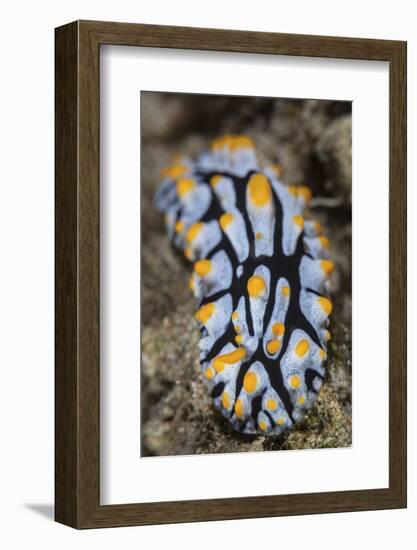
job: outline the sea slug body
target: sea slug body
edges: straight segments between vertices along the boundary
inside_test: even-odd
[[[329,242],[318,223],[304,217],[304,210],[311,198],[311,190],[307,186],[285,185],[280,179],[280,168],[276,164],[261,168],[258,163],[253,142],[249,137],[227,135],[213,141],[209,150],[204,152],[195,160],[183,156],[163,171],[163,180],[155,199],[156,207],[164,213],[167,230],[172,241],[194,265],[189,285],[200,304],[195,315],[202,336],[199,344],[202,375],[216,406],[237,431],[250,434],[280,434],[299,421],[314,401],[324,378],[328,342],[330,335],[328,328],[332,305],[328,296],[329,280],[334,266],[329,257]]]

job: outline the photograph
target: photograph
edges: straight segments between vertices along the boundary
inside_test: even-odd
[[[352,101],[175,93],[140,91],[141,245],[140,255],[141,299],[141,390],[141,420],[140,447],[142,457],[350,447],[352,443],[352,282]]]
[[[351,3],[343,10],[326,0],[255,4],[217,0],[196,6],[182,0],[142,2],[62,1],[46,5],[22,0],[3,3],[1,117],[3,135],[1,222],[2,248],[1,345],[2,391],[0,548],[56,550],[160,550],[213,550],[214,545],[241,550],[288,547],[353,550],[371,545],[378,550],[408,549],[416,537],[417,487],[414,465],[417,461],[417,349],[412,339],[417,326],[417,157],[417,109],[411,100],[417,96],[417,39],[414,4],[400,0],[394,4]]]

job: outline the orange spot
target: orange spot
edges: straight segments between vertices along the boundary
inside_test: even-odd
[[[293,218],[294,223],[302,230],[303,230],[304,226],[304,220],[302,216],[300,215],[294,215]]]
[[[225,213],[220,217],[219,221],[220,225],[223,230],[224,231],[227,227],[227,226],[231,224],[234,218],[232,213]]]
[[[227,134],[222,138],[223,142],[225,148],[231,149],[235,138],[235,136],[228,134]]]
[[[204,305],[195,313],[195,317],[201,324],[206,324],[215,311],[216,307],[214,303],[209,303]]]
[[[288,192],[292,195],[296,197],[298,194],[298,187],[294,185],[289,185],[287,188]]]
[[[286,297],[288,297],[290,294],[290,288],[287,286],[283,286],[281,290],[281,294]]]
[[[319,297],[317,300],[325,314],[328,316],[331,314],[333,307],[332,303],[328,298],[324,297]]]
[[[310,347],[309,342],[305,339],[301,339],[297,344],[295,348],[295,352],[298,357],[300,357],[304,356],[308,352]]]
[[[194,291],[195,286],[194,279],[193,277],[190,277],[188,284],[189,288]]]
[[[321,265],[322,269],[326,274],[327,275],[331,275],[334,269],[334,263],[330,260],[328,260],[324,259],[326,260],[321,260]]]
[[[192,179],[179,179],[176,185],[176,190],[179,197],[183,197],[184,196],[192,190],[196,185],[195,181]]]
[[[306,202],[309,202],[312,196],[312,193],[310,188],[306,186],[303,186],[289,185],[287,189],[289,193],[295,197],[299,196],[303,197]]]
[[[272,193],[270,184],[267,178],[264,174],[255,174],[250,177],[248,184],[248,189],[249,197],[251,201],[255,206],[262,207],[270,203],[272,198]]]
[[[267,429],[267,424],[264,420],[260,420],[262,421],[259,421],[259,426],[261,430],[265,432]]]
[[[210,184],[213,189],[215,188],[222,178],[223,177],[219,175],[215,175],[210,178]]]
[[[205,369],[204,374],[207,379],[209,379],[213,378],[214,374],[214,371],[209,367]]]
[[[243,416],[243,403],[241,399],[238,399],[235,404],[234,410],[237,417],[240,418]]]
[[[233,312],[231,317],[233,321],[236,321],[238,319],[239,315],[237,311],[235,311]]]
[[[329,239],[327,237],[323,236],[319,236],[318,238],[323,248],[328,249],[329,249],[330,245]]]
[[[301,385],[301,380],[299,376],[297,375],[292,375],[289,379],[289,384],[292,388],[296,389],[300,387]]]
[[[245,135],[239,135],[232,138],[229,145],[232,151],[233,150],[248,148],[250,149],[254,148],[254,143],[251,138]]]
[[[175,226],[175,230],[177,233],[181,233],[184,229],[185,227],[184,222],[180,221],[177,221]]]
[[[190,226],[187,232],[186,237],[186,241],[190,244],[194,241],[203,228],[205,226],[204,225],[201,221]]]
[[[175,164],[171,166],[162,170],[162,176],[167,177],[172,179],[176,179],[181,176],[185,174],[188,170],[187,166],[186,166],[182,164]]]
[[[281,336],[284,334],[285,330],[285,326],[283,323],[279,322],[272,324],[272,332],[277,336]]]
[[[244,377],[243,384],[244,388],[247,393],[251,393],[256,389],[257,385],[257,377],[256,373],[252,372],[247,372]]]
[[[211,148],[215,151],[217,151],[226,147],[230,147],[231,144],[233,139],[233,136],[227,134],[227,135],[222,136],[213,140],[211,144]]]
[[[222,402],[223,406],[225,409],[229,409],[230,407],[230,400],[229,395],[227,392],[223,392],[222,397]]]
[[[270,410],[273,410],[277,408],[277,402],[273,399],[268,399],[266,403],[266,407]]]
[[[190,261],[194,260],[193,259],[193,256],[191,247],[186,247],[184,250],[184,254],[186,258]]]
[[[255,276],[250,277],[247,283],[247,287],[248,293],[250,297],[259,297],[265,292],[266,286],[265,282],[263,278],[255,275]]]
[[[226,363],[222,362],[216,358],[215,359],[213,363],[213,366],[216,372],[218,373],[222,372],[227,365]]]
[[[206,259],[205,259],[197,261],[194,265],[194,269],[197,274],[201,277],[203,277],[208,274],[211,270],[211,261]]]
[[[266,344],[266,348],[268,352],[270,355],[274,355],[280,349],[281,345],[280,341],[278,340],[271,340]]]
[[[304,405],[305,401],[305,396],[300,396],[299,398],[298,396],[297,403],[299,405]]]
[[[221,372],[227,364],[235,364],[246,356],[246,351],[244,347],[240,347],[230,352],[216,357],[213,362],[213,366],[216,372]]]

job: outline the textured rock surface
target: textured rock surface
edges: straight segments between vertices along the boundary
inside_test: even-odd
[[[350,103],[335,102],[232,98],[145,93],[142,97],[142,112],[147,114],[142,120],[142,415],[142,455],[161,455],[310,448],[347,446],[351,444],[351,272],[351,232],[350,187],[351,176]],[[201,379],[198,357],[198,331],[194,322],[195,302],[187,286],[191,266],[169,244],[161,218],[152,205],[153,195],[160,180],[160,170],[177,153],[196,154],[215,136],[225,132],[247,133],[256,141],[257,149],[269,160],[279,162],[283,168],[283,179],[288,183],[305,183],[312,188],[315,198],[312,204],[313,213],[326,227],[331,238],[331,250],[337,272],[333,294],[334,310],[331,320],[332,341],[329,350],[328,373],[316,403],[301,423],[279,438],[263,436],[245,436],[237,434],[214,408]]]

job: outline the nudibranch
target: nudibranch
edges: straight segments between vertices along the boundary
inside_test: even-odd
[[[311,191],[307,186],[283,184],[280,165],[261,167],[258,163],[253,142],[249,137],[227,135],[213,141],[209,149],[201,153],[196,160],[181,156],[163,171],[163,179],[155,199],[156,208],[165,213],[165,222],[170,239],[194,265],[189,285],[200,304],[195,315],[202,335],[199,344],[202,375],[216,406],[238,432],[250,434],[281,434],[299,421],[315,400],[324,378],[328,341],[331,337],[328,328],[332,305],[329,296],[329,280],[335,264],[329,259],[329,239],[323,235],[320,224],[302,215],[311,198]]]

